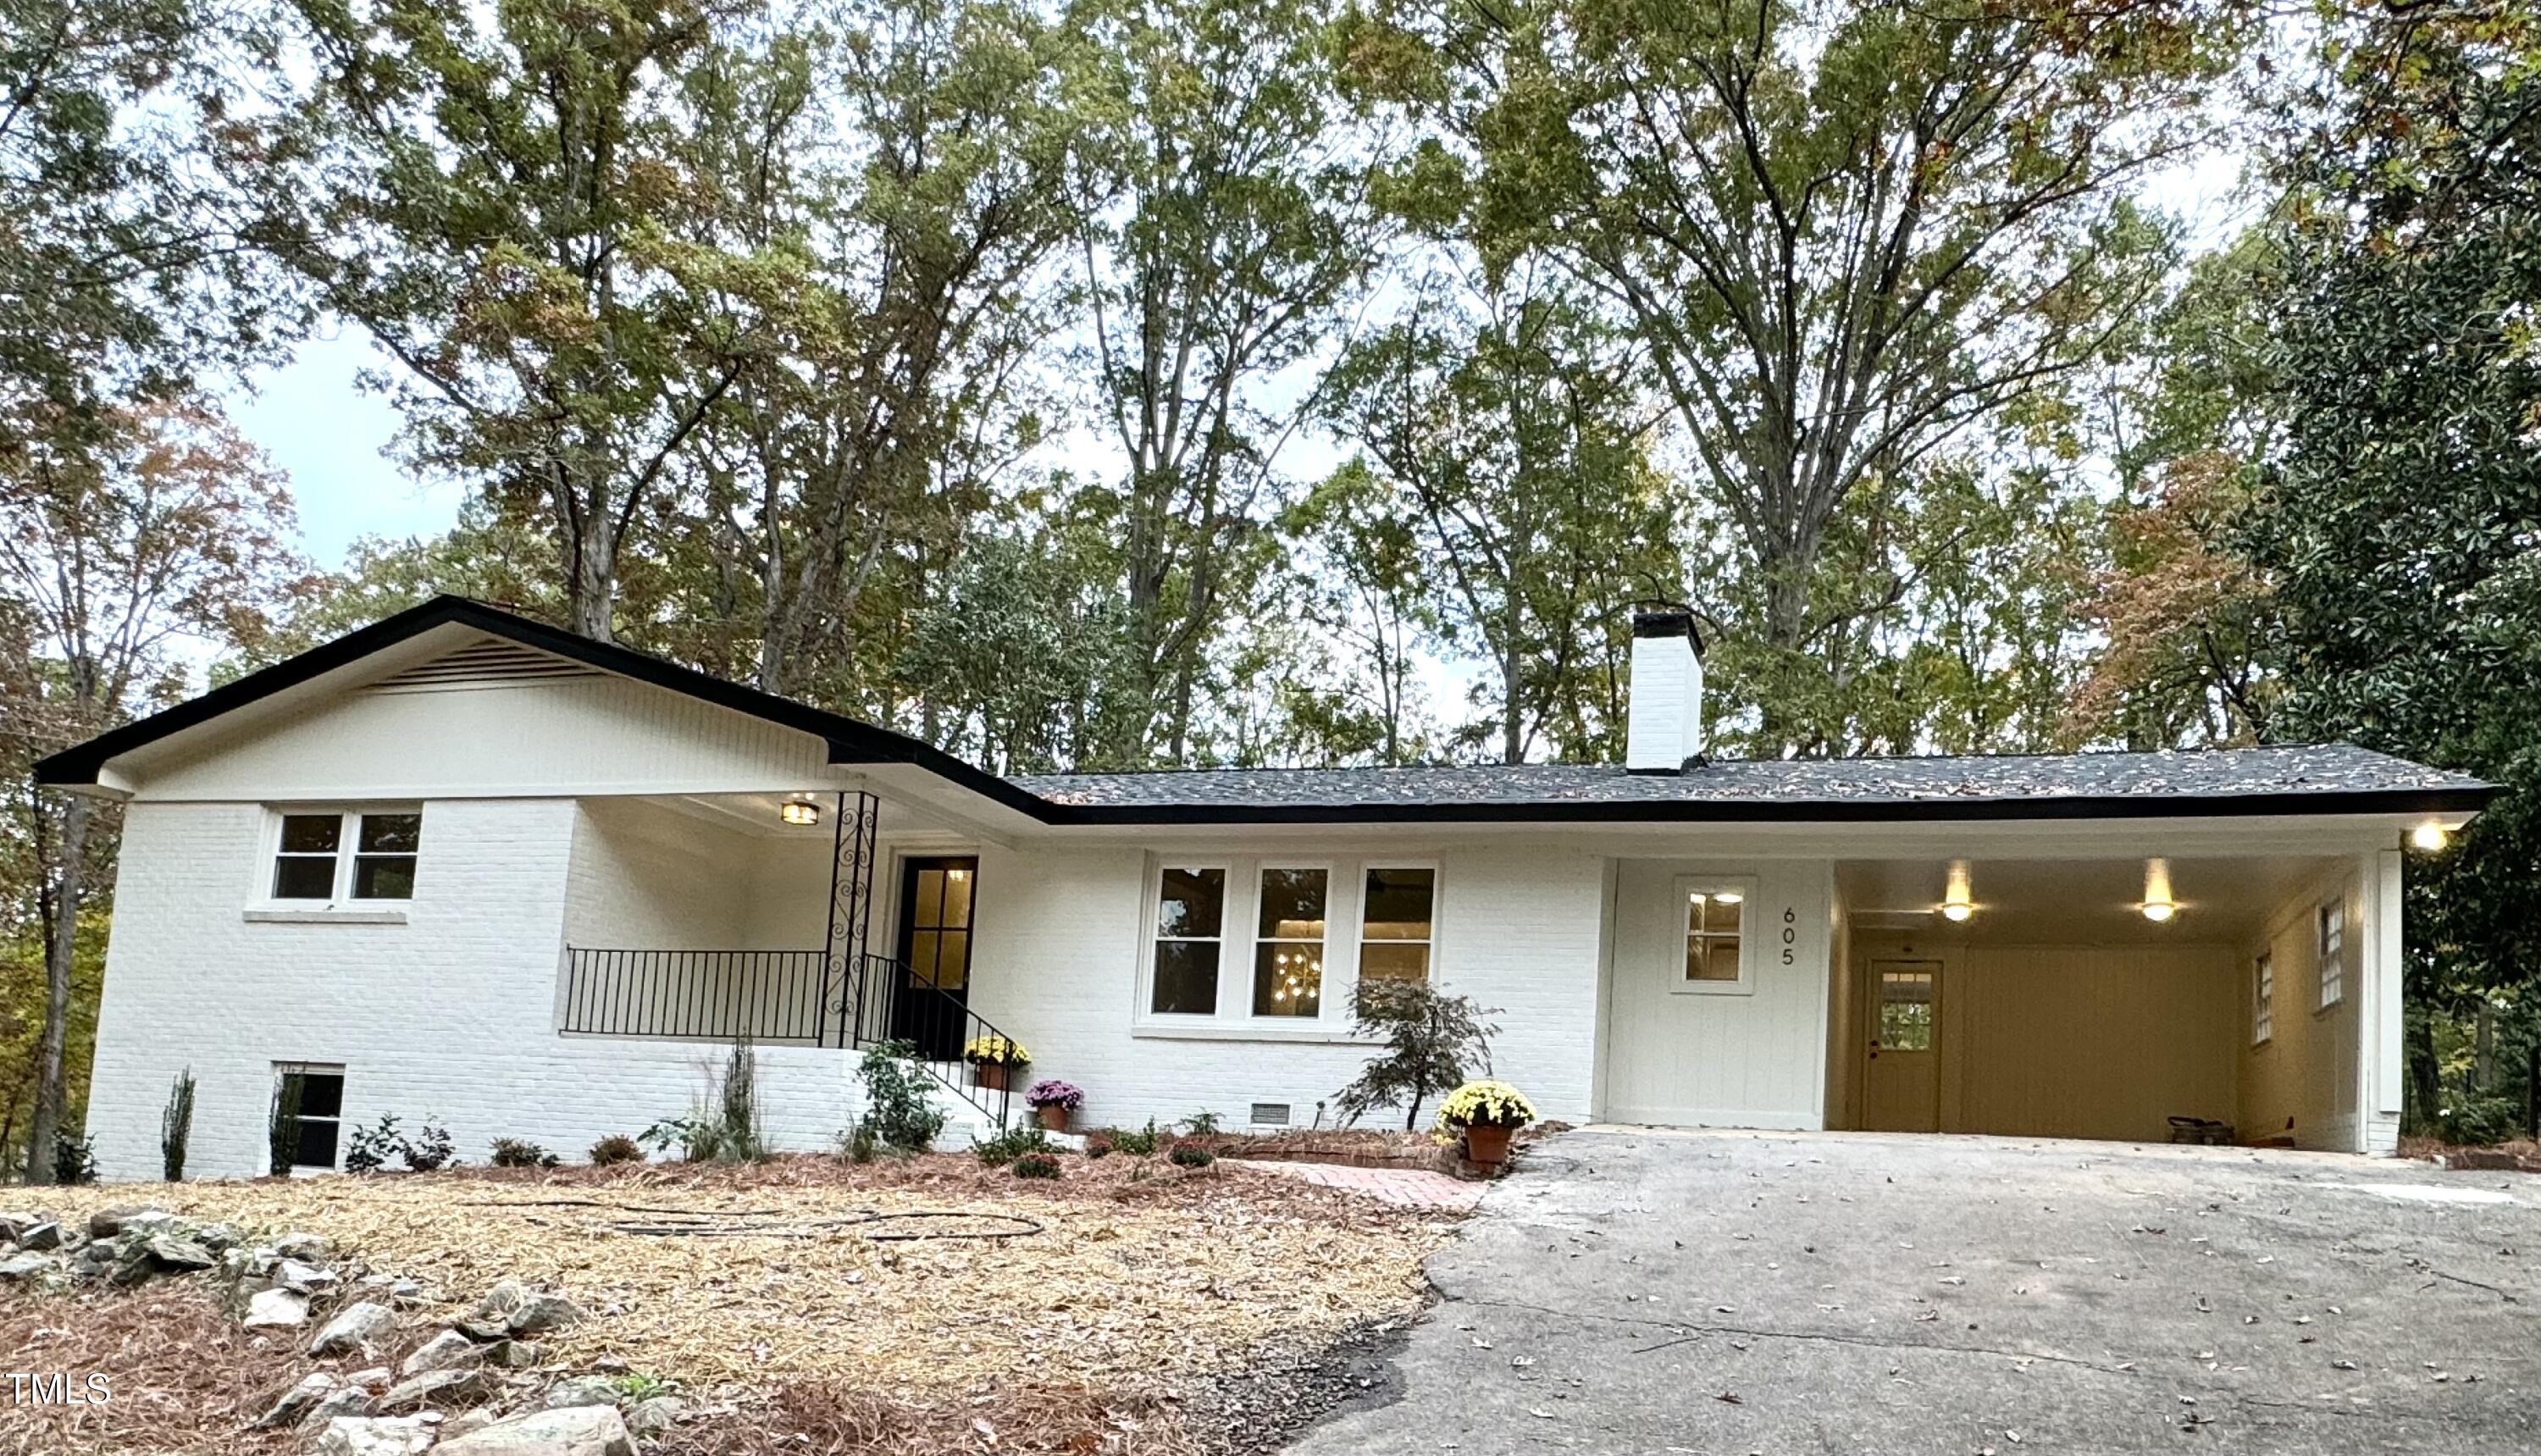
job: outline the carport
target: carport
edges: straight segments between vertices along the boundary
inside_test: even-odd
[[[2209,1139],[2342,1148],[2359,1145],[2360,1017],[2366,949],[2379,916],[2377,864],[2371,856],[2262,854],[2146,858],[1933,857],[1838,861],[1835,875],[1840,923],[1829,990],[1828,1126],[1845,1128],[2156,1140],[2173,1135],[2173,1119],[2198,1120]]]

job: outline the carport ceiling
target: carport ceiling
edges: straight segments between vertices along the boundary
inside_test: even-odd
[[[2168,862],[2178,915],[2165,925],[2147,921],[2137,909],[2143,897],[2143,860],[1972,860],[1972,897],[1977,911],[1967,922],[1951,922],[1936,912],[1946,885],[1947,860],[1856,860],[1838,864],[1837,881],[1856,929],[1911,928],[1947,939],[2009,944],[2076,944],[2239,941],[2260,931],[2271,912],[2333,867],[2335,861],[2316,857],[2173,858]]]

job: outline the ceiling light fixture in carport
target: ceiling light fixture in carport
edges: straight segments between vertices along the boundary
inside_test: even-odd
[[[2422,851],[2432,852],[2441,850],[2445,845],[2449,832],[2446,826],[2438,821],[2429,820],[2413,828],[2408,838],[2412,846]]]
[[[779,810],[781,822],[791,826],[808,827],[820,823],[821,813],[818,803],[806,797],[798,796],[784,801]]]
[[[1954,860],[1949,864],[1947,886],[1941,911],[1944,917],[1955,922],[1967,921],[1972,915],[1973,910],[1969,863],[1964,860]]]
[[[2140,909],[2145,918],[2156,923],[2167,922],[2175,915],[2177,908],[2172,896],[2167,860],[2160,858],[2146,860],[2144,899]]]

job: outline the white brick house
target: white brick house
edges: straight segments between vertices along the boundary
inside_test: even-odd
[[[155,1176],[161,1102],[181,1067],[199,1078],[191,1167],[200,1177],[262,1174],[280,1079],[304,1093],[303,1162],[339,1157],[341,1128],[390,1113],[444,1122],[472,1160],[499,1134],[566,1152],[686,1110],[704,1062],[740,1034],[760,1048],[769,1130],[782,1145],[825,1148],[856,1115],[856,1047],[890,1035],[916,1038],[955,1083],[954,1045],[986,1027],[1022,1040],[1044,1074],[1083,1085],[1090,1125],[1215,1113],[1230,1126],[1312,1122],[1364,1058],[1345,1014],[1359,975],[1427,976],[1495,1009],[1494,1064],[1554,1119],[2159,1138],[2174,1115],[2232,1123],[2243,1139],[2388,1151],[2400,1109],[2401,879],[2407,840],[2436,838],[2486,803],[2487,785],[2348,747],[2024,758],[1712,764],[1700,758],[1700,646],[1681,614],[1639,621],[1629,764],[993,776],[903,736],[446,597],[44,762],[43,780],[127,801],[89,1123],[107,1177]]]

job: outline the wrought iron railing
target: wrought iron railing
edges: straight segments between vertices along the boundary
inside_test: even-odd
[[[1008,1067],[974,1068],[963,1056],[972,1041],[1003,1036],[961,997],[911,973],[906,962],[870,953],[835,965],[820,950],[740,951],[569,948],[567,952],[564,1004],[559,1026],[564,1033],[633,1038],[730,1041],[856,1049],[905,1042],[914,1062],[941,1085],[1004,1128],[1020,1097]]]
[[[743,951],[711,950],[568,949],[562,1031],[622,1037],[728,1040],[745,1039],[761,1044],[817,1045],[823,1039],[826,955],[819,950]]]

